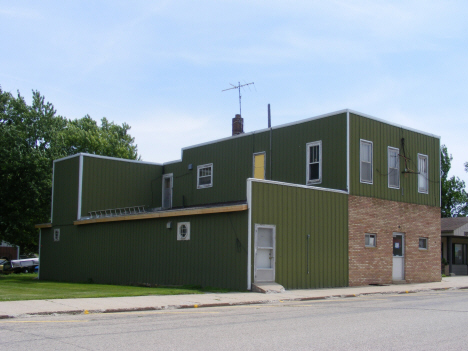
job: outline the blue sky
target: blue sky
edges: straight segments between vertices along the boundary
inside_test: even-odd
[[[245,132],[267,127],[267,104],[271,103],[272,125],[278,125],[346,108],[353,109],[376,117],[441,136],[453,156],[452,173],[468,182],[463,163],[468,161],[467,143],[468,121],[468,1],[242,1],[75,1],[0,1],[0,84],[3,90],[15,93],[17,89],[30,103],[32,90],[38,90],[54,105],[60,115],[73,119],[88,114],[97,121],[104,117],[117,123],[128,123],[144,161],[163,162],[179,159],[181,148],[228,136],[231,132],[231,120],[239,110],[237,91],[221,92],[232,84],[255,82],[254,86],[243,91],[242,110]]]

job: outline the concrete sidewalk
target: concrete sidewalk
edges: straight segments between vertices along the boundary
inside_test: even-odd
[[[288,290],[282,293],[266,294],[252,292],[236,293],[213,293],[186,295],[123,297],[69,299],[10,301],[0,302],[0,318],[9,318],[39,315],[99,313],[158,310],[188,308],[272,303],[282,301],[302,301],[376,294],[405,293],[413,293],[422,291],[456,289],[468,289],[468,276],[444,277],[441,282],[414,284],[405,284],[378,286],[371,286],[302,290]]]

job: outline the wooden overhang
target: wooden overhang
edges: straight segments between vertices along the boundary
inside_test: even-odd
[[[74,225],[80,225],[97,223],[110,222],[123,221],[136,220],[160,218],[174,217],[196,215],[210,214],[231,212],[244,211],[248,209],[248,204],[238,204],[240,205],[223,206],[209,207],[185,209],[172,210],[132,215],[108,217],[94,218],[90,219],[86,219],[74,221]]]
[[[35,227],[36,229],[40,229],[51,228],[52,226],[52,224],[50,223],[43,223],[41,224],[36,224]]]

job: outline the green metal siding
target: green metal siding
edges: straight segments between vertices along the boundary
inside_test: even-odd
[[[252,176],[253,153],[260,151],[267,151],[265,143],[267,133],[261,133],[247,136],[235,137],[223,141],[184,150],[183,161],[164,165],[164,174],[173,173],[173,207],[200,205],[223,202],[246,201],[246,179]],[[197,166],[213,163],[213,187],[197,189]],[[193,166],[192,170],[187,169],[189,164]]]
[[[336,115],[296,124],[282,128],[273,129],[273,155],[272,180],[305,185],[306,183],[306,143],[322,140],[322,183],[313,185],[321,187],[346,190],[346,154],[347,128],[346,113]]]
[[[53,242],[53,229],[42,230],[41,265],[40,279],[45,280],[118,284],[144,284],[177,285],[188,284],[246,290],[247,284],[247,233],[248,211],[207,215],[174,217],[170,218],[126,221],[75,226],[60,226],[61,233],[59,242]],[[177,222],[190,222],[191,230],[189,241],[177,241]],[[172,229],[166,229],[166,223],[172,220]]]
[[[61,225],[70,223],[77,219],[78,193],[79,163],[79,156],[74,157],[54,162],[53,195],[53,214],[52,223],[55,225]]]
[[[272,129],[271,134],[272,145],[270,151],[270,130],[263,131],[186,149],[183,152],[183,161],[164,165],[164,174],[173,173],[173,206],[177,207],[246,200],[246,179],[253,176],[253,153],[265,152],[265,171],[266,179],[306,185],[306,143],[322,140],[322,157],[322,184],[315,184],[321,187],[346,190],[346,152],[347,128],[346,113],[335,115]],[[213,187],[197,189],[197,166],[213,163]],[[193,167],[192,171],[188,169],[190,163]]]
[[[335,287],[348,286],[348,198],[346,194],[299,187],[258,182],[252,182],[252,221],[252,278],[254,274],[253,270],[254,262],[254,241],[255,224],[267,224],[276,226],[276,282],[288,289]],[[307,248],[307,235],[310,235],[309,246]],[[309,274],[307,264],[309,258]],[[309,248],[309,257],[306,256]]]
[[[114,160],[83,155],[83,162],[82,208],[81,216],[87,216],[89,211],[101,210],[143,205],[150,207],[159,207],[161,202],[162,184],[161,182],[162,166],[136,162],[129,162],[124,160],[116,159]],[[159,198],[159,202],[155,204],[153,199]]]
[[[350,163],[351,195],[372,197],[389,200],[433,206],[440,206],[440,171],[439,164],[440,142],[438,138],[419,133],[354,114],[350,114]],[[410,159],[407,164],[407,168],[418,172],[417,157],[418,153],[428,155],[429,173],[429,194],[422,194],[418,192],[418,175],[414,173],[406,173],[400,174],[400,189],[388,188],[388,158],[387,153],[388,146],[399,148],[401,154],[403,153],[401,141],[404,137],[406,157]],[[368,140],[373,142],[373,184],[360,183],[360,139]],[[404,159],[400,157],[400,172],[404,171],[405,167]]]

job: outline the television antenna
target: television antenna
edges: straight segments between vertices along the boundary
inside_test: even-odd
[[[241,92],[240,88],[246,86],[253,85],[254,83],[254,82],[242,84],[242,86],[239,81],[237,86],[230,83],[230,85],[233,87],[226,89],[222,90],[222,92],[225,91],[229,90],[238,89],[239,101],[240,114],[242,117],[241,110]]]

